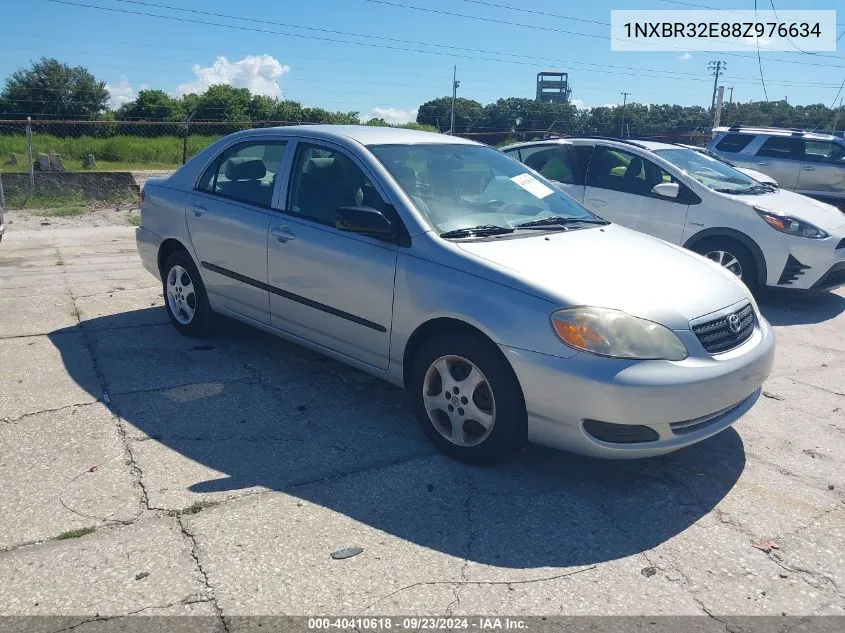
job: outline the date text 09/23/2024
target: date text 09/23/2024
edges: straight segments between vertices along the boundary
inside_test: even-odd
[[[371,631],[392,629],[413,631],[430,630],[527,630],[527,624],[524,619],[504,617],[407,617],[316,617],[308,619],[307,626],[308,630],[346,630]]]

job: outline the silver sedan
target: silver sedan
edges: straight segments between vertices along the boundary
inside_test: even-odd
[[[176,329],[189,336],[207,336],[223,314],[309,347],[406,388],[423,432],[444,454],[469,463],[491,463],[531,441],[599,457],[632,458],[666,453],[707,438],[728,427],[753,406],[773,363],[774,335],[746,287],[731,274],[696,254],[602,220],[521,164],[488,147],[459,138],[402,129],[350,126],[300,126],[246,131],[222,138],[169,177],[146,182],[136,243],[145,268],[162,280],[168,314]]]

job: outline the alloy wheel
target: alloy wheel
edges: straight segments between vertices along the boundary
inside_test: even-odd
[[[464,357],[453,355],[441,356],[428,367],[423,383],[423,402],[430,422],[439,433],[451,443],[462,447],[478,445],[490,435],[496,420],[495,400],[490,386],[485,376],[477,366]]]
[[[166,284],[168,305],[173,316],[182,325],[189,325],[194,317],[197,305],[197,299],[193,282],[187,270],[179,265],[174,265],[169,271]]]
[[[737,257],[727,251],[719,250],[714,250],[704,254],[705,257],[721,265],[741,279],[743,271],[740,263]]]

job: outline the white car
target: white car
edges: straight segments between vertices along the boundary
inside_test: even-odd
[[[755,181],[727,164],[699,152],[674,144],[613,139],[569,138],[515,144],[500,148],[504,153],[525,163],[602,217],[697,252],[729,269],[753,289],[759,286],[828,290],[845,285],[845,215],[832,205]]]

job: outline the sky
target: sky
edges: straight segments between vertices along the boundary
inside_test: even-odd
[[[244,4],[227,0],[31,0],[5,3],[0,62],[0,79],[42,57],[53,57],[72,65],[83,65],[108,85],[113,107],[130,100],[143,88],[158,88],[174,95],[202,91],[212,84],[223,83],[332,110],[359,111],[364,119],[374,116],[393,122],[412,120],[420,103],[451,93],[453,67],[457,65],[458,95],[486,104],[506,96],[533,98],[536,72],[551,70],[568,72],[574,103],[584,107],[621,103],[623,90],[629,102],[710,106],[713,78],[706,66],[713,59],[728,63],[720,84],[732,90],[735,102],[765,99],[755,47],[733,52],[703,52],[663,47],[647,52],[611,52],[610,9],[678,10],[704,7],[731,10],[730,19],[752,19],[754,0],[318,0],[279,0]],[[833,103],[845,79],[845,39],[839,39],[836,53],[768,52],[761,46],[761,66],[769,100],[786,98],[791,104]],[[845,32],[845,6],[841,0],[757,0],[761,9],[829,9],[839,8],[837,34]]]

